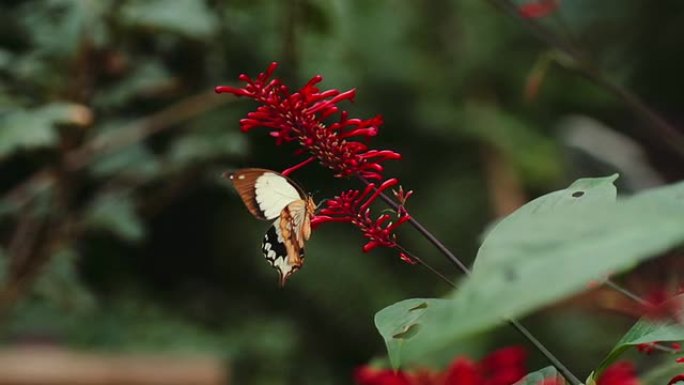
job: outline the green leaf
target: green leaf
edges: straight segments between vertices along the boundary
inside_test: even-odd
[[[684,341],[684,324],[671,320],[651,320],[642,318],[625,334],[601,363],[596,371],[597,376],[620,356],[631,347],[644,343],[655,342],[663,342]],[[679,313],[680,317],[684,317],[684,294],[683,294],[670,299],[677,302],[676,309],[680,309]]]
[[[218,25],[218,20],[207,6],[205,1],[197,0],[146,0],[142,1],[131,1],[126,3],[122,10],[122,20],[130,25],[151,29],[171,32],[198,39],[207,37],[215,31]]]
[[[610,189],[605,186],[606,181],[595,180],[595,185],[586,180],[587,186],[606,190],[596,196],[596,204],[560,204],[553,209],[550,197],[548,210],[523,208],[534,215],[520,215],[514,222],[516,226],[498,226],[485,240],[489,263],[479,266],[450,299],[433,308],[428,318],[421,319],[421,328],[409,339],[403,341],[401,348],[401,360],[410,362],[432,352],[440,350],[468,336],[496,325],[508,318],[524,315],[541,307],[584,290],[589,282],[629,268],[641,261],[684,243],[684,183],[652,190],[615,203],[602,204],[598,202],[609,201]],[[396,318],[395,330],[411,325],[415,320],[405,316]]]
[[[391,366],[396,369],[400,366],[403,346],[409,340],[421,329],[422,322],[429,321],[431,315],[439,306],[448,306],[448,300],[440,299],[429,299],[417,298],[402,301],[394,304],[382,310],[375,315],[375,324],[385,342],[388,352]]]
[[[30,149],[55,146],[59,139],[53,125],[60,123],[81,123],[89,119],[87,110],[78,105],[62,103],[47,104],[40,108],[28,110],[15,110],[0,117],[0,159],[11,154],[15,151],[22,149]]]
[[[473,266],[473,273],[477,274],[480,270],[486,270],[490,266],[513,261],[503,261],[499,258],[510,258],[508,254],[499,252],[495,247],[490,246],[491,240],[496,240],[499,235],[519,231],[519,226],[523,226],[532,216],[552,213],[557,210],[580,205],[610,204],[616,201],[617,191],[613,182],[618,178],[617,174],[611,176],[600,178],[586,178],[580,179],[571,184],[568,188],[550,193],[540,197],[526,204],[496,224],[488,234],[479,250]]]
[[[111,232],[125,240],[132,241],[140,241],[144,236],[144,228],[135,210],[135,206],[132,198],[124,194],[110,193],[99,196],[91,205],[85,216],[85,224],[91,228],[106,230]]]
[[[556,368],[552,366],[549,366],[542,369],[528,374],[523,378],[513,385],[539,385],[547,383],[551,384],[560,385],[565,384],[565,380],[563,376],[558,372]]]

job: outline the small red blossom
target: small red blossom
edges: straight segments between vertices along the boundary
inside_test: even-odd
[[[671,342],[671,348],[676,352],[680,352],[681,350],[681,344],[677,342],[673,342],[672,344]]]
[[[410,215],[402,206],[396,214],[396,222],[392,222],[389,214],[381,214],[377,218],[373,218],[370,206],[383,192],[398,183],[397,179],[393,178],[385,181],[376,189],[373,183],[368,184],[363,193],[359,190],[349,190],[332,199],[326,201],[326,205],[312,221],[312,226],[316,227],[322,223],[331,222],[345,222],[350,223],[359,228],[368,240],[361,250],[368,252],[377,247],[398,248],[394,232],[398,227],[410,219]]]
[[[656,342],[649,342],[647,343],[642,343],[637,345],[636,348],[638,352],[645,354],[652,354],[655,349]]]
[[[544,17],[552,13],[557,10],[560,4],[560,0],[535,0],[535,1],[522,5],[518,9],[520,16],[526,19],[535,19]]]
[[[684,363],[684,357],[678,357],[680,358],[676,358],[675,361],[677,363]]]
[[[634,366],[631,362],[622,361],[613,364],[606,369],[597,380],[597,385],[639,385],[639,383]]]
[[[238,78],[247,84],[241,88],[226,86],[219,86],[214,89],[218,93],[228,93],[253,99],[261,104],[255,111],[248,113],[247,117],[240,121],[241,131],[247,132],[257,127],[263,127],[271,129],[270,135],[275,138],[278,145],[296,141],[324,166],[334,171],[337,177],[344,177],[356,174],[369,179],[382,179],[383,167],[380,163],[386,160],[402,158],[394,151],[369,149],[368,145],[356,139],[367,141],[378,134],[382,119],[378,116],[368,119],[350,118],[348,112],[342,110],[337,106],[340,102],[354,99],[355,89],[343,92],[334,89],[322,91],[316,86],[323,78],[317,74],[298,91],[293,93],[277,78],[271,79],[278,63],[272,63],[265,72],[261,73],[254,79],[244,74]],[[338,121],[328,124],[327,122],[334,114],[339,116]]]
[[[484,358],[480,364],[486,379],[484,383],[487,385],[505,385],[513,383],[525,376],[526,372],[525,365],[526,355],[524,349],[520,347],[507,347],[496,351]]]

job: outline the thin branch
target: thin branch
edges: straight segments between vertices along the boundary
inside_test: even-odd
[[[509,0],[484,0],[493,6],[517,21],[537,38],[553,48],[568,56],[574,63],[571,69],[603,88],[621,100],[645,119],[655,131],[656,135],[651,131],[644,129],[644,133],[660,141],[662,145],[670,148],[680,156],[684,157],[684,135],[630,90],[609,79],[589,58],[586,54],[564,39],[560,37],[548,28],[533,19],[523,17],[514,3]]]
[[[650,303],[627,289],[619,285],[613,281],[608,278],[605,282],[606,286],[607,286],[621,294],[631,300],[636,301],[639,305],[646,306]]]
[[[451,280],[433,267],[417,256],[404,248],[400,246],[396,246],[400,251],[423,266],[428,270],[445,282],[451,286],[455,288],[456,284]]]

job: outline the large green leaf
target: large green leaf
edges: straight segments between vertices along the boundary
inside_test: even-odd
[[[509,259],[502,262],[501,258],[510,258],[509,254],[500,252],[495,246],[489,245],[502,234],[519,231],[518,226],[525,226],[525,221],[536,215],[551,214],[555,211],[569,207],[575,207],[579,205],[608,204],[613,203],[617,196],[617,191],[613,183],[619,176],[613,175],[605,178],[586,178],[580,179],[571,184],[568,188],[550,193],[540,197],[526,204],[502,220],[490,230],[478,252],[473,268],[473,273],[477,274],[481,271],[486,271],[489,266],[513,262]]]
[[[631,347],[644,343],[657,342],[684,341],[684,324],[671,320],[651,320],[646,318],[642,318],[625,334],[601,363],[596,371],[598,376],[607,367],[612,363],[623,353]],[[684,294],[683,294],[670,299],[676,303],[673,307],[680,310],[680,316],[684,318]]]
[[[496,325],[505,319],[526,314],[548,304],[584,290],[589,282],[629,268],[640,261],[684,243],[684,182],[674,185],[649,191],[616,203],[561,205],[552,210],[527,210],[535,215],[521,215],[515,219],[515,225],[498,227],[486,239],[488,258],[492,261],[479,266],[454,294],[449,302],[442,302],[430,312],[429,318],[421,319],[421,327],[410,338],[403,341],[401,347],[401,360],[411,362],[426,354],[443,349],[463,338]],[[396,330],[416,322],[408,317],[394,320]],[[392,311],[391,307],[381,311],[375,319],[388,319],[386,311]],[[601,183],[596,183],[593,188],[606,189]],[[585,196],[594,196],[585,189]]]

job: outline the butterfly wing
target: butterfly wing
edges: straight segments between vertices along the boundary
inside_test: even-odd
[[[263,169],[249,168],[235,171],[231,173],[227,173],[226,177],[231,180],[234,186],[248,209],[254,216],[260,219],[269,220],[277,218],[288,204],[303,199],[304,195],[294,182],[279,173],[269,170]]]
[[[278,271],[280,285],[284,286],[288,278],[295,272],[300,269],[304,261],[304,251],[303,247],[299,248],[297,257],[294,261],[290,258],[288,248],[286,245],[286,238],[282,231],[281,220],[279,217],[268,230],[265,235],[262,244],[262,251],[269,264]]]

